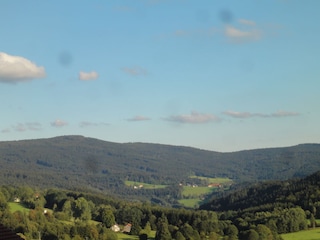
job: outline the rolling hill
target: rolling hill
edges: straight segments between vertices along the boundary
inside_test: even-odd
[[[178,183],[189,181],[191,175],[210,177],[227,177],[238,183],[271,180],[282,180],[307,176],[320,169],[320,144],[303,144],[290,147],[249,150],[229,153],[224,153],[202,150],[188,147],[143,143],[116,143],[80,136],[62,136],[47,139],[43,139],[0,142],[0,179],[2,184],[27,184],[41,188],[49,188],[54,187],[75,190],[97,191],[107,194],[122,196],[130,199],[135,198],[146,199],[157,198],[162,199],[169,196],[174,199],[179,195]],[[127,180],[155,184],[162,184],[172,186],[167,188],[152,190],[143,189],[139,191],[129,188],[123,183]]]

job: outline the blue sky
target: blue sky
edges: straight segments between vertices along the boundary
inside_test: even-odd
[[[114,142],[145,142],[187,146],[223,152],[260,148],[289,146],[301,143],[319,143],[320,133],[319,89],[320,85],[320,1],[282,0],[249,1],[179,0],[55,1],[34,1],[2,0],[0,4],[0,94],[1,106],[0,141],[46,138],[63,135],[81,135]]]

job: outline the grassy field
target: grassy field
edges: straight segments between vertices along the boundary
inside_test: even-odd
[[[214,178],[206,177],[194,176],[190,176],[190,178],[194,178],[202,180],[205,180],[209,182],[210,183],[214,183],[212,184],[218,183],[223,184],[227,183],[231,183],[232,181],[231,179],[227,178]]]
[[[125,181],[125,185],[131,187],[135,187],[133,186],[140,187],[138,186],[142,185],[144,189],[158,189],[167,187],[166,185],[152,184],[145,183],[141,182],[129,181]]]
[[[301,231],[293,233],[283,234],[280,236],[284,239],[282,240],[319,240],[320,238],[320,228],[316,228],[316,229],[307,230],[305,231]]]
[[[186,207],[193,208],[198,207],[199,203],[201,202],[199,198],[192,198],[188,199],[182,199],[178,200],[179,203]]]
[[[203,196],[211,193],[217,189],[217,187],[199,186],[194,187],[192,186],[183,186],[182,194],[183,198],[179,200],[179,203],[187,207],[193,208],[198,206],[201,202],[201,197]],[[197,179],[204,180],[209,184],[222,184],[220,185],[232,183],[232,180],[228,178],[214,178],[204,177],[194,176],[190,176],[191,179]]]
[[[187,207],[193,208],[198,206],[201,202],[201,196],[208,194],[215,190],[217,188],[201,187],[196,187],[188,186],[184,186],[182,192],[182,194],[183,198],[179,200],[179,203]]]
[[[211,193],[215,188],[203,187],[195,187],[189,186],[185,186],[183,187],[182,196],[185,197],[196,196],[198,197],[202,195]]]
[[[11,212],[13,213],[14,212],[19,211],[24,212],[28,212],[31,210],[27,208],[22,205],[23,204],[13,202],[9,202],[8,204]]]

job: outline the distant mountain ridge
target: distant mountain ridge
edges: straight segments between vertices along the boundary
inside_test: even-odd
[[[228,177],[239,183],[249,181],[282,180],[310,175],[320,169],[320,144],[303,144],[291,147],[248,150],[229,153],[224,153],[202,150],[188,147],[143,143],[116,143],[80,136],[61,136],[47,139],[12,141],[0,142],[0,179],[2,184],[27,184],[44,188],[54,187],[70,189],[84,189],[122,196],[134,196],[138,197],[140,193],[148,197],[157,196],[158,192],[143,191],[139,193],[127,188],[124,184],[125,180],[144,182],[154,184],[163,184],[175,186],[180,182],[187,180],[190,175],[214,177]]]

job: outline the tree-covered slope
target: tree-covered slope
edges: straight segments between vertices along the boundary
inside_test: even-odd
[[[236,182],[269,180],[280,180],[305,176],[320,169],[320,144],[305,144],[292,147],[250,150],[230,153],[222,153],[197,149],[188,147],[141,143],[128,143],[120,144],[79,136],[62,136],[53,138],[45,139],[14,141],[0,142],[0,179],[3,184],[27,184],[44,188],[53,187],[98,191],[105,193],[115,194],[128,197],[144,195],[146,199],[165,195],[175,198],[178,193],[176,187],[179,182],[187,180],[190,175],[214,177],[227,177],[232,179]],[[154,184],[165,184],[173,187],[172,189],[144,190],[138,191],[125,187],[124,180],[138,181]]]
[[[256,184],[251,186],[234,192],[224,197],[215,199],[199,207],[202,209],[218,211],[243,211],[247,212],[266,211],[270,211],[279,208],[283,209],[285,208],[300,207],[303,209],[316,212],[318,217],[320,217],[320,170],[302,179],[294,179],[283,181],[270,181]]]

